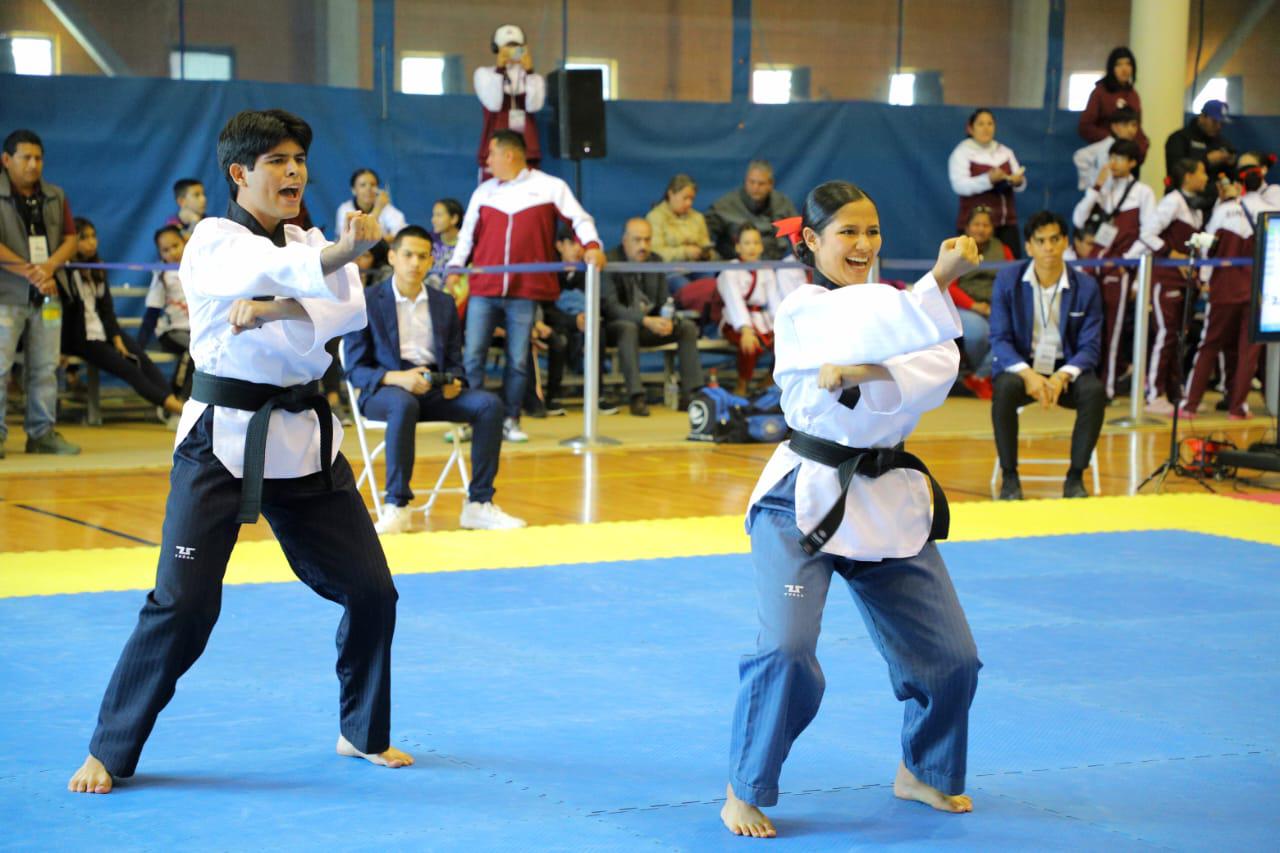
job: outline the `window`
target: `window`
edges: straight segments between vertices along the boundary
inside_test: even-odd
[[[1069,74],[1067,90],[1067,109],[1071,111],[1083,111],[1087,105],[1090,96],[1098,80],[1104,76],[1105,72],[1101,71],[1088,71]]]
[[[234,76],[234,58],[232,50],[203,49],[180,51],[170,50],[170,78],[175,79],[198,80],[231,80]]]
[[[602,77],[603,100],[612,100],[617,98],[617,83],[616,60],[595,58],[577,57],[568,59],[565,64],[565,68],[569,70],[580,69],[597,69],[601,71]]]
[[[442,55],[416,54],[402,55],[401,66],[400,91],[407,94],[438,95],[445,95],[446,58]]]
[[[916,75],[912,73],[896,73],[891,75],[888,103],[892,105],[901,105],[910,106],[915,103],[915,89]]]
[[[11,53],[14,73],[27,75],[50,76],[54,74],[54,44],[51,38],[30,36],[7,39]]]
[[[1196,96],[1192,105],[1192,113],[1199,114],[1204,104],[1210,100],[1219,100],[1228,103],[1228,80],[1224,77],[1216,77],[1210,79]]]
[[[766,67],[753,70],[752,79],[751,98],[753,102],[763,104],[782,104],[789,103],[792,99],[792,69],[786,68]]]

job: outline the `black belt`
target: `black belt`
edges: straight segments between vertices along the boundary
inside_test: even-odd
[[[266,443],[271,412],[277,408],[292,413],[313,410],[318,417],[321,435],[321,467],[327,489],[333,489],[332,462],[333,428],[330,408],[319,381],[284,388],[279,386],[215,376],[197,370],[193,376],[192,399],[211,405],[254,412],[247,427],[243,463],[243,479],[238,523],[256,523],[260,513],[265,467]]]
[[[790,448],[801,457],[837,469],[841,491],[837,500],[816,528],[801,539],[802,549],[811,555],[819,551],[839,527],[844,518],[848,488],[854,475],[876,478],[891,470],[898,469],[916,470],[928,477],[933,491],[934,508],[929,540],[945,540],[949,533],[949,508],[945,494],[922,460],[900,448],[852,448],[808,434],[796,431],[791,434]]]

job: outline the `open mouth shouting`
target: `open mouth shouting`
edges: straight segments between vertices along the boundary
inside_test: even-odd
[[[279,191],[279,195],[287,201],[295,204],[300,201],[302,193],[302,188],[299,184],[292,186],[286,186]]]

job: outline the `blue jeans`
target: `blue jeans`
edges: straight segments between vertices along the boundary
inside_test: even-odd
[[[61,331],[60,327],[46,327],[43,321],[41,307],[28,305],[0,305],[0,445],[6,440],[8,431],[3,415],[6,410],[9,374],[14,364],[19,342],[25,334],[24,357],[24,385],[26,397],[24,428],[29,439],[39,439],[53,430],[56,418],[57,388],[56,371],[59,359]]]
[[[931,541],[914,557],[876,561],[853,561],[820,552],[810,557],[802,549],[794,512],[794,472],[778,484],[752,511],[750,531],[761,622],[756,652],[740,659],[740,683],[731,737],[731,781],[735,796],[757,807],[777,804],[779,773],[792,745],[816,715],[825,687],[825,679],[815,653],[825,601],[834,573],[847,581],[873,643],[886,661],[895,696],[905,704],[901,743],[903,762],[916,778],[948,794],[963,793],[967,758],[968,714],[981,665],[971,633],[941,556]]]
[[[492,500],[502,440],[503,409],[500,399],[490,392],[465,389],[453,400],[446,400],[438,388],[418,397],[399,387],[382,386],[363,403],[362,412],[369,418],[386,422],[386,503],[396,506],[407,506],[414,496],[410,486],[415,456],[416,424],[420,421],[451,421],[471,424],[473,431],[470,454],[471,474],[468,497],[470,501],[484,503]]]
[[[505,331],[505,363],[503,377],[503,397],[506,417],[518,422],[527,381],[529,344],[534,321],[536,304],[533,300],[511,297],[486,297],[473,295],[469,299],[467,309],[464,351],[464,368],[469,386],[473,389],[483,389],[487,356],[495,327],[501,325]]]
[[[977,377],[983,378],[991,376],[993,356],[989,338],[989,320],[979,313],[965,309],[959,309],[963,335],[964,350],[969,364]]]

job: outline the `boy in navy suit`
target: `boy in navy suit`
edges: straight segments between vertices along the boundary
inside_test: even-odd
[[[391,245],[389,258],[394,277],[367,290],[368,326],[345,336],[346,371],[351,383],[360,389],[359,408],[366,417],[386,422],[386,508],[375,526],[379,534],[404,532],[410,525],[411,480],[415,449],[415,424],[420,421],[466,422],[474,428],[471,449],[472,478],[459,522],[463,528],[500,529],[523,527],[525,522],[502,511],[492,501],[502,439],[504,409],[501,400],[492,393],[465,387],[461,331],[454,300],[446,293],[423,286],[434,260],[430,233],[414,224],[399,231]],[[453,374],[453,380],[443,384],[432,383],[431,373]]]
[[[1032,261],[1001,269],[995,280],[991,305],[990,336],[993,354],[992,424],[1003,477],[1000,500],[1017,500],[1023,497],[1017,471],[1018,408],[1037,400],[1044,408],[1057,404],[1077,410],[1071,444],[1071,461],[1064,483],[1064,497],[1086,497],[1082,473],[1088,466],[1101,429],[1107,399],[1104,386],[1095,371],[1101,352],[1103,314],[1097,281],[1083,272],[1066,268],[1067,225],[1059,215],[1043,210],[1031,217],[1025,225],[1026,251]]]

